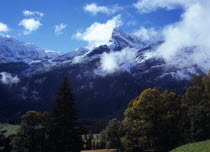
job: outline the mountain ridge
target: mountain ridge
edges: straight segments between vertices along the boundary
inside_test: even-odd
[[[1,96],[1,98],[8,102],[15,104],[17,100],[21,106],[15,113],[33,109],[45,111],[49,110],[55,97],[56,90],[65,75],[70,79],[71,84],[80,112],[81,117],[87,119],[94,119],[111,117],[114,115],[119,115],[127,105],[129,101],[139,95],[142,90],[149,88],[157,88],[161,90],[165,90],[174,91],[181,94],[185,91],[186,87],[190,85],[190,81],[193,75],[206,73],[197,65],[183,67],[179,67],[172,63],[168,63],[156,53],[156,49],[164,42],[160,40],[153,43],[146,43],[137,38],[125,33],[118,29],[114,29],[111,37],[106,44],[94,48],[88,47],[81,48],[62,54],[56,54],[47,58],[35,60],[35,58],[29,62],[17,60],[19,62],[0,62],[0,72],[6,72],[12,76],[16,76],[20,79],[19,83],[7,85],[1,83],[1,73],[0,76],[0,90],[8,92]],[[8,98],[7,94],[13,93],[14,98]],[[28,108],[24,108],[26,104]],[[0,45],[0,52],[2,48]],[[42,52],[47,50],[43,49]],[[0,104],[6,104],[5,102]]]

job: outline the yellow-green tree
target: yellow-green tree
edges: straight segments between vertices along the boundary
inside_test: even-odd
[[[13,147],[12,152],[39,152],[43,151],[43,147],[42,147],[44,140],[43,123],[43,114],[39,112],[34,111],[30,111],[21,117],[22,121],[20,125],[20,127],[16,136],[11,143]]]
[[[125,113],[125,117],[124,121],[125,127],[127,124],[127,134],[125,138],[125,147],[127,151],[131,151],[133,152],[138,151],[161,152],[167,151],[174,147],[178,144],[177,142],[180,134],[179,129],[179,121],[181,117],[182,109],[181,98],[174,93],[165,91],[166,92],[161,92],[156,89],[148,89],[143,91],[140,96],[135,99],[131,101]]]

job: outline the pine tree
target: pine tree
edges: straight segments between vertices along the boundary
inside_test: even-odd
[[[79,152],[82,148],[82,140],[80,134],[80,127],[78,123],[77,122],[78,118],[77,117],[77,112],[75,108],[75,102],[70,88],[69,87],[68,79],[65,77],[61,86],[57,94],[57,100],[56,98],[55,103],[51,118],[51,129],[49,137],[50,144],[49,151],[52,152]]]

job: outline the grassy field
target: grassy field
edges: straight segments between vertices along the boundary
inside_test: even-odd
[[[81,151],[84,152],[119,152],[117,150],[113,149],[108,149],[110,150],[106,149],[108,150],[104,149],[106,150],[93,150]]]
[[[8,136],[14,134],[16,134],[19,127],[18,125],[14,125],[2,123],[0,123],[0,132],[6,130],[6,131],[5,135]],[[92,135],[92,140],[96,142],[98,141],[99,143],[100,139],[100,134],[92,134],[91,137]],[[90,138],[90,135],[82,135],[82,137],[83,141],[84,141]]]
[[[184,145],[175,149],[169,152],[210,152],[210,140],[206,141],[200,142]],[[2,124],[0,122],[0,132],[4,130],[6,130],[5,136],[10,136],[8,135],[16,134],[18,129],[18,125]],[[118,151],[114,149],[109,149],[111,150],[91,150],[81,151],[84,152],[118,152]],[[97,140],[99,143],[100,139],[100,135],[98,134],[93,134],[92,136],[94,141],[96,142]],[[82,137],[84,141],[88,139],[89,137],[89,135],[83,135]]]
[[[10,136],[8,135],[16,134],[18,129],[18,125],[2,124],[0,122],[0,131],[6,130],[5,136]]]
[[[199,142],[185,145],[175,149],[170,152],[210,152],[210,140],[207,141]]]

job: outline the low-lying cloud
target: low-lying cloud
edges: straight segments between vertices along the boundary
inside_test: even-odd
[[[159,8],[164,8],[169,10],[174,9],[178,9],[183,8],[183,13],[179,22],[172,24],[168,26],[163,28],[163,35],[165,42],[157,49],[157,54],[164,58],[167,62],[176,64],[179,66],[183,66],[198,65],[204,69],[204,71],[208,71],[210,68],[210,32],[209,28],[210,24],[209,12],[210,8],[210,1],[208,0],[150,0],[139,0],[134,6],[138,9],[140,13],[148,13],[154,11]]]
[[[134,31],[133,35],[137,36],[138,37],[142,40],[146,42],[153,42],[161,39],[161,31],[159,31],[153,28],[146,28],[142,26],[142,28],[141,26],[138,30]]]
[[[134,63],[134,61],[136,57],[136,51],[138,50],[131,48],[126,48],[122,50],[121,51],[115,52],[106,53],[106,52],[102,54],[100,64],[101,64],[100,68],[99,68],[102,73],[106,75],[107,74],[113,74],[114,72],[121,71],[130,71],[130,69]]]
[[[20,78],[19,80],[18,76],[14,76],[14,77],[9,73],[5,72],[1,72],[0,75],[0,82],[4,84],[10,84],[8,85],[15,84],[16,84],[20,82]]]

